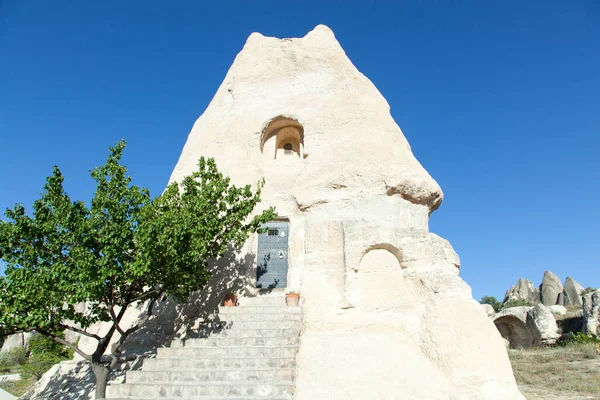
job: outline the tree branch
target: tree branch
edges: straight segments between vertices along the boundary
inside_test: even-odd
[[[82,329],[67,325],[62,324],[58,326],[62,327],[60,328],[68,329],[74,332],[88,337],[93,338],[99,341],[101,340],[100,336],[97,335],[86,331]]]
[[[91,355],[86,354],[75,345],[49,332],[43,330],[37,329],[32,329],[31,331],[35,330],[41,334],[48,336],[56,342],[66,346],[68,347],[88,361],[92,362],[92,358]]]

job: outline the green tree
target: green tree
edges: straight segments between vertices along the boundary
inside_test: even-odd
[[[494,310],[494,311],[498,312],[501,309],[502,305],[494,296],[483,296],[480,301],[480,304],[487,304],[492,306]]]
[[[120,162],[125,143],[121,140],[110,152],[107,162],[90,172],[98,187],[88,207],[83,201],[72,201],[63,188],[63,177],[57,166],[47,180],[40,198],[34,202],[32,216],[27,215],[22,204],[6,211],[7,222],[0,220],[0,259],[6,263],[5,277],[0,277],[0,335],[31,331],[36,331],[73,350],[90,362],[96,379],[96,398],[104,398],[108,374],[120,359],[122,345],[129,335],[141,327],[153,311],[155,303],[169,295],[183,302],[193,292],[203,288],[210,277],[207,261],[223,256],[230,246],[239,247],[267,221],[275,217],[274,209],[270,209],[251,217],[259,201],[263,182],[259,182],[254,194],[250,186],[236,187],[219,172],[213,159],[200,158],[197,171],[179,183],[170,184],[162,195],[152,199],[148,190],[132,185],[126,169]],[[90,355],[56,333],[66,329],[97,340],[96,349]],[[145,302],[145,318],[125,330],[120,324],[128,307],[137,302]],[[110,327],[104,336],[88,332],[86,328],[97,322],[107,322]],[[86,303],[86,312],[81,312],[75,305]],[[109,344],[116,332],[120,338],[109,348]],[[109,357],[101,357],[109,350]]]

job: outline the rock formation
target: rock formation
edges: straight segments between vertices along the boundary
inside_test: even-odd
[[[584,332],[597,335],[600,335],[600,290],[595,290],[595,291],[588,293],[583,296],[583,316],[585,321]]]
[[[533,346],[554,344],[560,336],[560,331],[551,310],[540,303],[533,307],[527,306],[521,306],[505,308],[496,314],[492,316],[492,320],[503,338],[507,340],[510,348],[528,348]]]
[[[571,277],[567,277],[564,284],[563,290],[563,294],[564,300],[563,302],[564,306],[582,306],[582,293],[585,289]]]
[[[472,299],[469,286],[458,277],[460,262],[448,241],[428,231],[428,216],[440,206],[443,196],[440,187],[414,157],[405,136],[391,116],[389,105],[372,83],[354,67],[329,28],[321,25],[302,38],[281,40],[253,33],[235,60],[211,103],[194,125],[170,180],[178,181],[195,169],[199,156],[214,157],[219,168],[237,184],[254,184],[264,178],[263,207],[275,206],[282,220],[289,224],[288,241],[289,251],[279,251],[279,258],[288,258],[287,287],[301,291],[304,300],[305,327],[298,355],[297,400],[391,398],[401,395],[413,399],[520,399],[502,339],[481,307]],[[239,254],[256,258],[258,238],[251,238]]]
[[[516,285],[510,287],[506,292],[503,302],[523,300],[535,304],[539,303],[540,299],[540,292],[538,288],[534,287],[532,282],[524,278],[520,278]]]
[[[528,311],[527,320],[527,324],[530,328],[530,330],[534,335],[533,345],[554,345],[560,336],[560,333],[555,318],[550,309],[542,304],[538,304]]]
[[[559,294],[563,293],[563,288],[562,284],[560,280],[555,274],[550,271],[545,271],[540,288],[540,299],[542,303],[546,306],[554,305],[558,304],[558,300]]]
[[[491,316],[495,314],[496,312],[492,306],[488,304],[483,304],[481,305],[484,310],[488,316]]]

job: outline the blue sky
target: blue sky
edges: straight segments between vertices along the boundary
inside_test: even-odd
[[[462,277],[472,286],[474,297],[493,295],[499,297],[522,276],[538,284],[546,268],[565,278],[568,274],[585,286],[600,287],[600,212],[597,204],[600,197],[600,4],[597,0],[563,1],[362,1],[241,1],[237,2],[157,1],[57,1],[0,0],[0,209],[22,202],[29,208],[56,163],[66,176],[66,188],[73,198],[89,199],[94,187],[87,171],[104,161],[108,147],[124,137],[128,143],[124,160],[136,183],[158,194],[164,188],[194,121],[203,112],[251,31],[279,37],[300,37],[322,22],[332,28],[351,60],[381,91],[419,160],[444,189],[445,201],[431,217],[431,230],[450,240],[462,259]]]

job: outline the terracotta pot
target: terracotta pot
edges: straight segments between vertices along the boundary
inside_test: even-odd
[[[237,306],[237,296],[233,294],[227,294],[224,299],[223,306],[230,307]]]
[[[286,296],[286,304],[289,306],[298,306],[299,302],[300,294],[298,293],[287,293]]]

